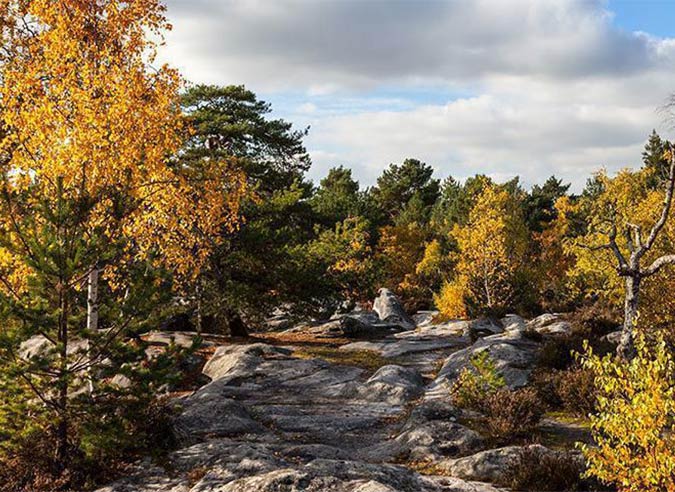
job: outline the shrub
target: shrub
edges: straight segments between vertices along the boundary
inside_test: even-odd
[[[559,370],[563,370],[569,368],[574,363],[575,359],[574,354],[580,352],[583,348],[583,340],[575,336],[572,335],[568,336],[558,336],[547,339],[540,350],[537,363],[539,367]]]
[[[618,329],[621,324],[621,316],[617,309],[604,301],[596,301],[591,304],[583,305],[566,317],[573,327],[573,333],[582,338],[598,338],[611,332]]]
[[[490,357],[488,351],[482,351],[472,356],[470,366],[463,370],[452,388],[453,401],[456,406],[480,411],[482,403],[488,395],[506,386],[503,376],[497,370],[494,362]]]
[[[582,449],[587,461],[587,475],[597,478],[603,482],[616,485],[619,490],[627,492],[672,492],[675,464],[675,362],[664,341],[650,347],[640,335],[636,340],[636,357],[629,361],[619,360],[611,355],[599,357],[589,348],[583,360],[583,367],[594,372],[598,395],[596,413],[591,416],[591,430],[595,445],[583,445]]]
[[[565,371],[559,372],[556,376],[556,392],[563,407],[566,411],[579,416],[587,416],[595,410],[597,398],[597,390],[595,382],[595,375],[591,370],[577,366]]]
[[[486,433],[491,437],[500,441],[528,434],[537,426],[544,412],[544,405],[533,388],[523,388],[516,390],[500,389],[488,395],[481,404],[481,412],[485,415],[484,422]]]
[[[440,311],[439,320],[462,319],[467,317],[465,298],[467,294],[466,288],[461,280],[460,281],[444,282],[439,293],[433,296],[435,306]]]
[[[568,452],[561,452],[551,451],[539,446],[529,446],[523,448],[516,462],[510,467],[499,485],[520,491],[538,491],[547,492],[588,490],[590,485],[582,480],[583,468],[581,460]]]

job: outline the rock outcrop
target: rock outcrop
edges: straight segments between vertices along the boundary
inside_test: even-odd
[[[380,316],[361,312],[359,320],[365,324],[400,323],[395,333],[379,332],[381,337],[334,347],[339,364],[308,356],[301,347],[272,345],[261,343],[218,346],[202,370],[211,382],[174,402],[181,409],[175,424],[182,445],[166,459],[167,470],[143,462],[134,473],[98,492],[299,492],[496,492],[498,484],[523,449],[516,446],[488,449],[489,441],[463,423],[462,413],[452,405],[449,389],[474,354],[487,350],[512,389],[526,384],[542,343],[529,332],[557,331],[558,318],[546,317],[528,322],[513,315],[501,320],[455,321],[435,325],[429,318],[419,328],[400,331],[407,322],[385,291],[377,308]],[[349,351],[371,352],[392,362],[375,369],[349,362]],[[430,463],[431,474],[420,474],[413,463]],[[328,322],[342,324],[343,316]]]

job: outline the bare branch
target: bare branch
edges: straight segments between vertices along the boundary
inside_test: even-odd
[[[641,271],[641,277],[648,277],[658,272],[662,268],[667,265],[675,263],[675,254],[661,256],[657,259],[647,268]]]
[[[659,233],[666,223],[672,204],[673,194],[675,187],[675,155],[670,155],[670,163],[668,183],[662,211],[659,219],[652,229],[646,243],[641,247],[637,253],[637,257],[638,259],[651,249]]]

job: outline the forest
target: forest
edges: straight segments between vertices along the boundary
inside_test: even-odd
[[[477,450],[464,440],[454,450],[419,458],[409,449],[405,458],[364,458],[397,466],[410,474],[372,489],[336,474],[312,475],[287,482],[237,484],[259,472],[238,472],[212,489],[203,484],[214,462],[166,467],[189,477],[178,485],[112,486],[104,491],[307,490],[364,491],[421,490],[482,490],[443,480],[459,479],[523,490],[675,491],[675,330],[675,221],[672,203],[675,184],[675,148],[655,131],[645,137],[644,152],[618,174],[598,169],[579,194],[554,176],[527,189],[517,177],[501,183],[485,175],[439,177],[433,165],[412,157],[386,166],[372,186],[361,186],[348,167],[337,164],[316,184],[307,177],[312,161],[304,142],[310,130],[274,116],[272,106],[242,85],[220,86],[186,82],[173,67],[149,68],[157,48],[155,39],[169,27],[160,1],[1,0],[0,5],[0,166],[0,485],[5,492],[92,490],[163,463],[188,441],[178,425],[206,383],[203,374],[222,383],[230,366],[217,367],[217,356],[237,357],[237,377],[276,375],[245,364],[272,364],[278,358],[313,365],[305,377],[348,367],[379,373],[397,362],[371,350],[375,343],[394,343],[391,333],[359,332],[412,324],[411,336],[440,328],[440,334],[414,340],[443,350],[416,377],[445,390],[443,400],[466,433],[483,429],[481,452],[521,445],[520,463],[505,478],[462,472],[458,462]],[[571,420],[589,440],[568,438],[565,455],[543,453],[535,436],[544,417]],[[219,424],[244,418],[231,382],[232,401],[200,411],[219,414]],[[525,363],[503,358],[490,339],[528,355]],[[380,301],[390,295],[399,321],[382,318]],[[346,337],[368,344],[345,362]],[[326,345],[316,333],[328,324],[340,334]],[[461,348],[467,359],[455,369],[452,353]],[[412,396],[400,406],[415,415]],[[513,371],[527,371],[524,384],[516,381]],[[230,447],[217,456],[238,456]],[[363,321],[374,309],[381,317]],[[258,442],[243,436],[241,446]],[[350,476],[353,481],[381,476]]]

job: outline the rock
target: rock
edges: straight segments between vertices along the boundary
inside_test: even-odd
[[[206,364],[203,369],[204,374],[214,380],[230,375],[234,373],[247,374],[266,357],[270,358],[277,357],[287,357],[291,355],[291,350],[259,343],[260,344],[242,345],[231,345],[218,347],[213,355]]]
[[[469,336],[473,339],[496,334],[501,333],[505,330],[503,327],[492,319],[490,318],[482,318],[469,322]]]
[[[165,470],[147,463],[143,463],[143,465],[132,471],[127,478],[122,479],[102,488],[96,490],[96,492],[187,492],[191,489],[186,479],[176,478],[169,477]]]
[[[410,317],[418,328],[423,327],[429,326],[433,325],[435,319],[439,316],[440,312],[438,311],[419,311]]]
[[[409,461],[433,462],[450,457],[454,458],[477,452],[485,447],[484,439],[473,430],[454,422],[439,420],[434,420],[419,425],[407,426],[405,431],[396,437],[395,441],[399,446],[398,453],[405,456]]]
[[[152,344],[167,346],[173,343],[179,347],[188,348],[192,347],[198,335],[194,332],[172,331],[151,331],[141,336],[145,341]],[[212,342],[202,340],[199,346],[213,346]]]
[[[572,331],[572,327],[570,323],[559,319],[559,317],[553,314],[547,313],[533,319],[527,323],[526,328],[528,331],[532,331],[542,335],[569,335]]]
[[[401,405],[410,400],[419,397],[423,392],[424,382],[420,374],[413,369],[403,367],[395,365],[389,365],[380,368],[364,385],[359,391],[363,398],[373,401],[384,401],[397,405]]]
[[[518,463],[521,451],[521,447],[517,446],[510,446],[501,448],[482,451],[470,456],[456,459],[444,461],[438,464],[451,475],[466,480],[478,481],[494,483],[501,481],[514,465]]]
[[[495,483],[503,482],[511,471],[513,467],[519,463],[521,455],[524,450],[531,449],[544,454],[557,454],[558,452],[549,449],[543,446],[537,444],[522,447],[520,446],[510,446],[483,451],[467,457],[450,460],[446,460],[438,464],[453,476],[466,480]]]
[[[33,357],[46,355],[50,351],[55,350],[55,345],[42,335],[36,335],[21,343],[18,353],[19,356],[24,359],[29,359]],[[71,339],[68,344],[68,355],[74,355],[87,350],[88,345],[87,341],[81,340],[75,340]]]
[[[526,323],[524,319],[520,316],[513,314],[508,314],[500,320],[505,332],[515,332],[522,333],[526,328]]]
[[[368,482],[357,485],[351,492],[397,492],[396,490],[388,486],[373,480],[368,481]]]
[[[536,329],[536,332],[543,335],[570,335],[572,332],[572,327],[570,323],[566,321],[559,321],[540,328]]]
[[[262,425],[255,421],[244,406],[230,398],[224,397],[221,393],[221,384],[217,381],[205,386],[179,403],[181,411],[175,422],[176,433],[183,442],[192,442],[196,439],[208,437],[214,437],[233,436],[264,431]]]
[[[381,288],[378,295],[373,304],[373,309],[378,315],[380,320],[390,324],[395,324],[407,329],[414,329],[416,325],[414,321],[405,311],[402,305],[393,292],[385,288]]]
[[[446,360],[436,380],[430,388],[430,393],[439,395],[448,394],[452,385],[464,369],[470,367],[472,358],[480,352],[487,351],[490,357],[494,361],[496,369],[502,374],[508,387],[512,389],[524,386],[527,382],[536,362],[540,345],[539,343],[529,339],[519,332],[512,331],[479,339],[471,346],[451,354]]]
[[[557,315],[549,313],[545,313],[531,320],[527,323],[527,327],[530,329],[536,330],[540,328],[544,327],[558,321],[559,319]]]
[[[369,350],[377,353],[383,357],[388,358],[395,358],[414,353],[461,347],[465,345],[464,340],[442,339],[429,340],[419,337],[410,337],[405,339],[397,338],[384,340],[376,342],[366,341],[349,343],[340,347],[341,351],[352,351]]]

